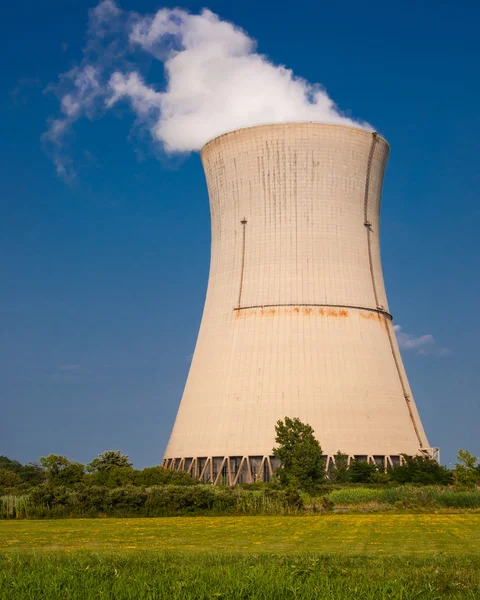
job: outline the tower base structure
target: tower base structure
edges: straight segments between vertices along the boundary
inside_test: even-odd
[[[161,467],[177,471],[184,472],[207,483],[228,485],[232,486],[241,483],[253,483],[257,481],[270,482],[276,469],[280,467],[280,461],[274,457],[270,456],[239,456],[178,458],[164,459]],[[354,460],[376,465],[380,469],[384,471],[404,463],[403,455],[349,455],[348,460],[348,466]],[[418,454],[440,462],[440,452],[438,448],[420,449]],[[324,456],[327,477],[335,465],[335,455]]]

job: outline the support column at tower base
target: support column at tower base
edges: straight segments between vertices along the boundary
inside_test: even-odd
[[[280,466],[280,461],[271,456],[223,456],[172,458],[165,458],[162,463],[162,467],[180,472],[186,472],[193,477],[214,485],[220,484],[233,486],[239,483],[253,483],[257,481],[269,482],[272,478],[275,470]],[[348,466],[352,460],[357,460],[371,464],[376,464],[379,469],[386,470],[404,463],[403,454],[395,455],[348,455]],[[429,448],[427,449],[419,449],[418,454],[440,462],[439,448]],[[335,464],[335,455],[323,456],[325,463],[325,467],[327,474],[332,470]]]

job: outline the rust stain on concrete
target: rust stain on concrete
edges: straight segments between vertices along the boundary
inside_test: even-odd
[[[236,319],[252,316],[270,317],[284,315],[314,316],[339,318],[349,318],[349,311],[345,309],[325,308],[319,308],[317,309],[313,306],[302,307],[300,306],[291,306],[279,307],[257,307],[249,309],[239,308],[234,308],[234,314]],[[360,313],[360,317],[371,320],[376,318],[375,313]]]

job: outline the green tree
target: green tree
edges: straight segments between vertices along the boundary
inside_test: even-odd
[[[12,488],[20,486],[22,483],[20,476],[14,471],[2,468],[0,468],[0,488]]]
[[[335,456],[335,462],[334,466],[330,471],[329,475],[331,483],[347,483],[350,479],[350,474],[348,468],[348,455],[343,453],[339,449]]]
[[[23,483],[30,487],[38,485],[46,481],[46,471],[38,464],[30,462],[22,466],[18,473],[21,478]]]
[[[348,473],[349,475],[349,480],[353,483],[375,483],[378,472],[377,465],[355,459],[351,461]]]
[[[111,468],[95,471],[86,476],[85,480],[88,485],[103,485],[112,488],[136,484],[136,474],[139,473],[130,467],[120,467],[112,466]]]
[[[0,456],[0,470],[6,470],[12,472],[17,473],[21,479],[21,483],[25,484],[30,487],[37,485],[45,481],[46,477],[46,474],[43,468],[39,465],[35,463],[29,463],[22,465],[19,461],[13,460],[5,456]]]
[[[272,450],[273,456],[281,461],[281,466],[276,472],[282,484],[302,488],[308,490],[325,480],[325,462],[323,458],[321,446],[314,436],[314,431],[310,425],[302,423],[298,418],[285,417],[284,421],[279,420],[275,426],[277,447]]]
[[[144,485],[148,487],[155,485],[165,485],[169,484],[180,485],[191,485],[198,484],[199,480],[195,479],[187,473],[164,468],[160,466],[154,466],[152,467],[148,467],[142,470],[136,471],[135,481],[137,485]]]
[[[453,475],[455,485],[462,488],[475,488],[480,480],[480,466],[478,457],[474,456],[467,450],[459,449],[457,456],[457,461]]]
[[[19,462],[2,455],[0,455],[0,469],[16,472],[18,473],[22,468],[22,464]]]
[[[122,454],[120,450],[107,450],[100,454],[88,464],[87,463],[86,468],[89,473],[109,471],[114,468],[121,468],[123,467],[132,468],[132,464],[129,460],[128,455]]]
[[[84,473],[84,466],[77,462],[70,461],[67,457],[55,454],[51,454],[48,456],[39,458],[41,466],[45,469],[47,476],[47,481],[54,485],[67,485],[77,483],[82,480]]]

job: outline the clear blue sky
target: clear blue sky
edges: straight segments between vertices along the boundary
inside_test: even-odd
[[[199,158],[195,153],[183,161],[157,161],[146,140],[131,139],[132,118],[128,111],[92,122],[84,120],[75,127],[71,142],[81,163],[78,180],[72,188],[58,177],[40,142],[48,117],[58,111],[58,101],[43,90],[82,57],[88,9],[96,3],[80,0],[38,2],[19,0],[2,7],[0,125],[0,269],[2,282],[0,356],[0,453],[25,462],[53,452],[84,462],[106,448],[121,448],[140,467],[160,463],[180,399],[198,331],[208,273],[210,231],[207,194]],[[430,443],[441,447],[443,463],[453,462],[459,446],[480,454],[479,258],[480,120],[479,35],[480,8],[476,2],[351,2],[335,3],[244,0],[240,2],[209,2],[208,8],[247,30],[259,42],[259,51],[311,81],[322,83],[339,106],[370,122],[389,140],[392,149],[383,196],[382,249],[387,291],[395,322],[401,325],[407,347],[424,335],[433,335],[436,341],[402,350],[407,371]],[[150,13],[163,6],[147,0],[124,0],[122,8]],[[196,12],[205,4],[191,1],[181,6]]]

